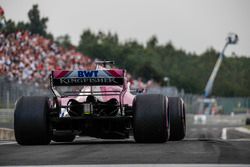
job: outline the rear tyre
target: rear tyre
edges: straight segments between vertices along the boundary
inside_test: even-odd
[[[52,138],[53,141],[58,142],[73,142],[75,138],[75,135],[53,135]]]
[[[186,129],[186,124],[185,111],[185,107],[184,103],[182,99],[178,97],[168,97],[169,112],[170,118],[170,140],[172,141],[176,141],[181,140],[185,137]]]
[[[247,118],[246,121],[246,125],[250,125],[250,118]]]
[[[165,96],[156,94],[149,94],[147,95],[137,95],[134,102],[133,107],[135,112],[134,119],[134,137],[136,142],[143,143],[159,143],[166,142],[167,138],[168,138],[167,121],[166,100]]]
[[[51,139],[50,140],[49,119],[49,110],[48,97],[41,97],[37,96],[31,97],[26,97],[22,96],[17,102],[15,107],[14,116],[14,125],[15,137],[17,142],[22,145],[45,145],[49,144]]]

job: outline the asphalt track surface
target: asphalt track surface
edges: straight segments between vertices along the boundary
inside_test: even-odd
[[[238,133],[232,130],[228,131],[227,136],[229,140],[222,140],[221,137],[222,129],[225,127],[233,127],[237,125],[223,123],[199,125],[196,125],[189,121],[188,125],[186,138],[182,141],[172,141],[160,144],[138,144],[134,142],[133,137],[127,140],[106,140],[84,137],[77,138],[73,143],[52,143],[47,146],[21,146],[14,142],[4,141],[0,142],[0,165],[61,165],[84,164],[197,164],[250,164],[250,143],[249,136],[240,137]]]

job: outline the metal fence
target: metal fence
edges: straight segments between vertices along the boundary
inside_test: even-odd
[[[201,111],[201,107],[203,107],[205,102],[206,103],[211,102],[217,109],[219,114],[239,114],[250,113],[250,97],[215,97],[208,99],[204,99],[202,95],[185,94],[182,98],[184,99],[187,109],[187,110],[189,113],[193,113],[195,114],[200,112]]]
[[[178,90],[174,87],[164,87],[162,88],[154,88],[149,90],[149,93],[160,93],[164,95],[172,97],[177,96],[178,96],[182,97],[185,102],[187,112],[190,113],[196,114],[200,112],[201,112],[202,108],[204,105],[204,103],[208,103],[213,104],[210,106],[216,106],[217,109],[220,114],[235,114],[246,113],[250,113],[250,97],[215,97],[208,99],[204,99],[203,95],[186,94],[182,91],[183,92],[178,92]]]
[[[0,108],[13,108],[16,101],[20,96],[33,96],[37,95],[42,96],[50,96],[52,95],[50,90],[48,89],[42,89],[33,85],[21,84],[11,81],[9,81],[3,77],[0,77]],[[250,97],[241,98],[241,97],[235,98],[237,97],[214,97],[216,98],[212,98],[212,99],[216,105],[220,110],[222,114],[239,113],[243,113],[250,112]],[[205,102],[203,101],[203,97],[200,95],[186,94],[183,92],[180,93],[175,87],[165,87],[161,88],[154,88],[150,90],[148,90],[148,93],[159,93],[163,94],[167,96],[180,96],[184,99],[188,113],[198,113],[200,110],[201,103]]]
[[[20,96],[34,96],[39,95],[41,96],[46,95],[50,95],[50,91],[47,89],[42,89],[37,87],[33,85],[24,84],[20,84],[9,80],[3,77],[0,77],[0,108],[13,108],[16,101]]]

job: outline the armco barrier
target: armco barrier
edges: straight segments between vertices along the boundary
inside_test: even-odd
[[[15,140],[14,130],[13,129],[1,128],[0,129],[0,140]]]
[[[0,109],[0,128],[4,128],[13,129],[14,127],[14,114],[13,109]]]
[[[13,128],[14,122],[13,124],[14,120],[14,114],[13,109],[0,109],[0,140],[15,140],[14,132]]]

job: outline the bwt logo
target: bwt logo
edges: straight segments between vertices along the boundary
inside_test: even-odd
[[[91,78],[92,77],[97,77],[98,73],[98,71],[78,71],[78,77],[87,77]]]

